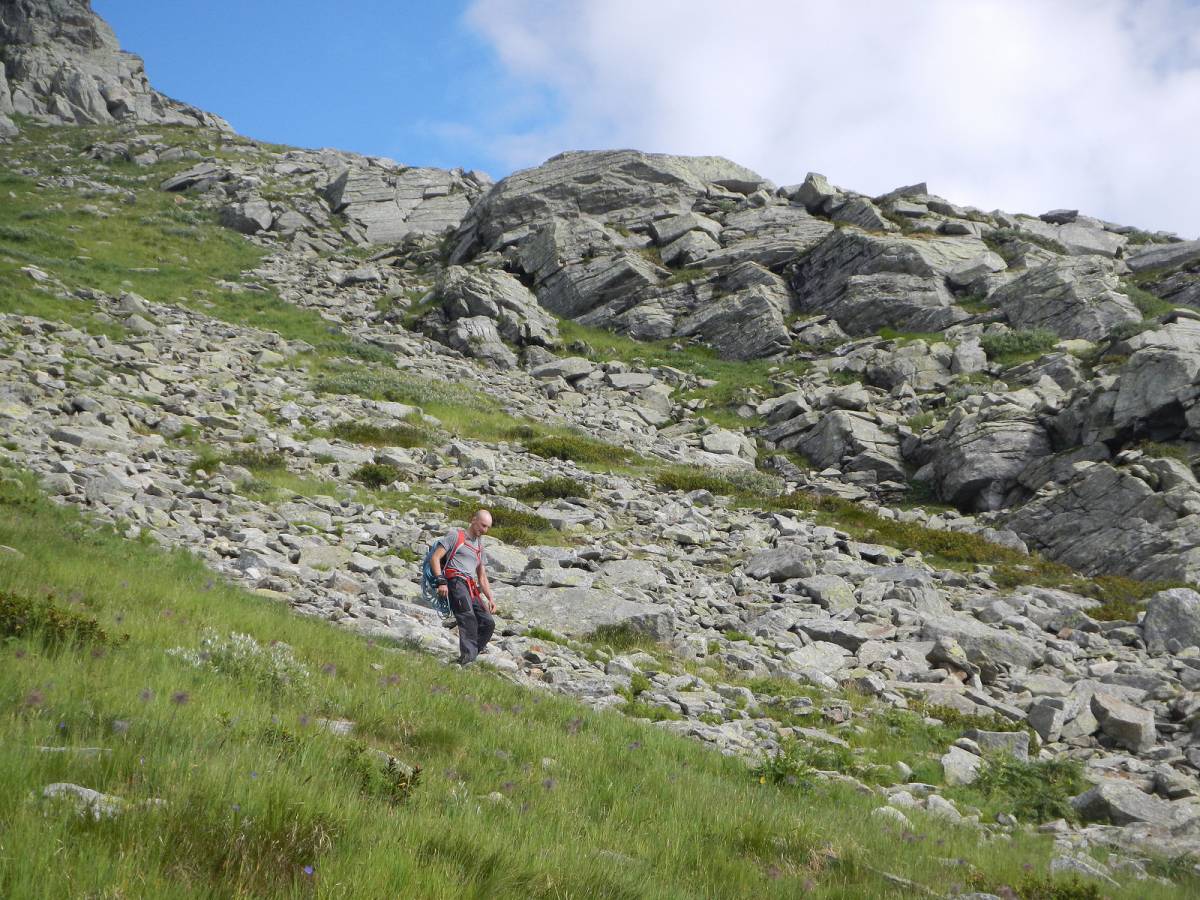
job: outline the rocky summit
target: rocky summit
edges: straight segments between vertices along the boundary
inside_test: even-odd
[[[622,151],[569,152],[502,179],[335,151],[272,147],[235,135],[219,117],[160,95],[85,0],[0,0],[0,145],[9,211],[0,215],[0,459],[35,474],[46,493],[136,537],[190,550],[221,575],[308,616],[453,658],[457,639],[419,599],[417,554],[480,505],[497,514],[488,554],[502,622],[488,665],[515,682],[627,712],[752,762],[773,758],[792,742],[843,747],[853,766],[820,768],[821,778],[855,782],[893,823],[921,808],[992,836],[1035,827],[1052,833],[1057,866],[1103,884],[1119,871],[1151,878],[1147,857],[1196,862],[1200,849],[1200,549],[1200,243],[1058,209],[1038,215],[975,210],[913,184],[871,198],[815,175],[782,187],[731,160]],[[1086,779],[1065,818],[990,821],[946,793],[977,780],[998,751],[1022,762],[1076,762]],[[901,710],[921,720],[966,723],[958,740],[938,749],[935,785],[913,776],[914,757],[883,780],[866,778],[852,737],[864,722]],[[658,649],[591,651],[596,634],[633,636]],[[810,689],[815,700],[771,691],[779,680]]]

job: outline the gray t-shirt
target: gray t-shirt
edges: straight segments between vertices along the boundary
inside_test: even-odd
[[[477,577],[477,569],[484,559],[483,541],[482,536],[476,543],[472,543],[470,533],[463,528],[465,539],[451,560],[450,556],[458,539],[459,529],[453,529],[437,542],[444,548],[446,552],[441,561],[443,570],[448,566],[473,578]]]

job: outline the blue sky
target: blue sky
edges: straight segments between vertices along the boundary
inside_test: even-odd
[[[502,114],[507,124],[535,130],[544,116],[538,103],[514,107],[505,76],[490,45],[462,22],[463,0],[416,2],[296,0],[93,0],[93,8],[113,27],[123,48],[143,56],[152,84],[161,92],[224,116],[241,133],[259,139],[305,147],[327,146],[394,158],[404,163],[481,169],[495,175],[508,170],[509,162],[488,154],[485,141],[463,140],[463,128],[480,129]]]
[[[849,0],[431,0],[92,0],[127,49],[142,55],[157,89],[227,117],[239,132],[268,141],[389,156],[405,164],[482,169],[497,178],[566,150],[630,147],[648,151],[726,156],[782,184],[800,182],[808,171],[822,172],[835,184],[871,195],[924,180],[931,191],[959,204],[1033,214],[1068,207],[1114,222],[1200,237],[1200,4],[1195,0]]]

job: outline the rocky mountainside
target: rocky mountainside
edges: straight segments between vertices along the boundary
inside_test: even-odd
[[[92,12],[89,0],[1,0],[0,5],[0,135],[16,132],[10,115],[26,115],[49,123],[98,124],[120,121],[204,125],[229,130],[222,118],[168,98],[151,88],[140,57],[121,50],[110,26]]]
[[[1078,760],[1091,785],[1071,802],[1081,824],[1053,821],[1059,868],[1107,881],[1120,869],[1145,873],[1144,856],[1200,853],[1200,593],[1200,488],[1193,473],[1200,363],[1200,245],[1059,210],[1036,217],[962,208],[915,184],[872,199],[815,176],[783,188],[730,161],[618,151],[564,154],[494,184],[481,173],[413,167],[336,151],[275,148],[233,136],[217,118],[161,98],[84,2],[0,4],[1,49],[15,132],[0,150],[12,208],[0,232],[0,455],[36,473],[48,492],[129,530],[200,554],[214,569],[306,614],[450,655],[455,640],[418,600],[414,554],[477,504],[496,509],[491,558],[505,625],[490,664],[513,679],[630,712],[754,760],[795,742],[842,748],[854,763],[825,777],[862,779],[890,820],[921,808],[994,832],[1038,824],[1006,817],[995,824],[946,799],[949,788],[974,781],[998,748],[1027,761]],[[914,758],[883,778],[854,738],[863,720],[899,708],[971,724],[939,754],[936,782],[913,778]],[[586,650],[597,632],[645,637],[671,656]],[[811,687],[817,699],[779,696],[773,678]],[[121,243],[123,229],[153,229],[156,239]],[[1111,873],[1083,851],[1110,847]]]

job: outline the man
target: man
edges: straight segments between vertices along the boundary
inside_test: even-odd
[[[478,509],[472,517],[465,532],[455,529],[439,540],[430,561],[430,567],[437,582],[437,594],[449,600],[459,634],[459,665],[470,665],[486,647],[494,631],[495,602],[485,569],[482,539],[491,527],[492,515],[485,509]]]

